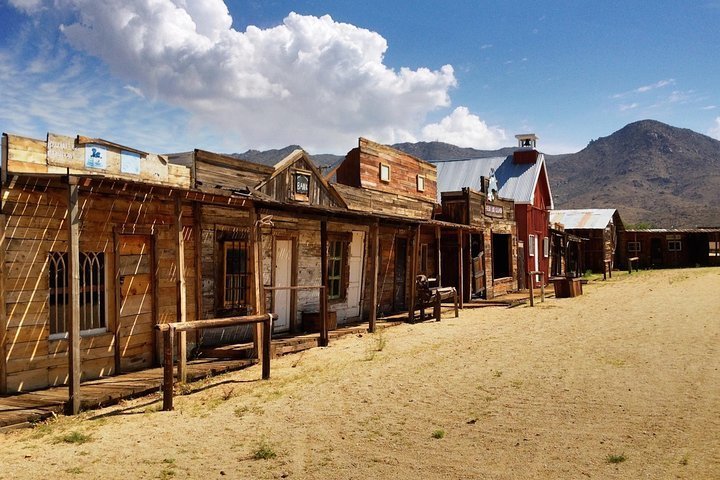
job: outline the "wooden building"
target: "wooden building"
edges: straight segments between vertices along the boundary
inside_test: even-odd
[[[554,224],[558,223],[563,225],[565,231],[582,238],[586,239],[583,246],[583,268],[599,273],[604,272],[607,261],[611,270],[618,264],[618,236],[625,229],[617,209],[573,209],[571,210],[551,210],[550,215],[550,221]]]
[[[335,181],[334,186],[346,202],[349,210],[370,215],[378,231],[378,242],[375,249],[380,253],[376,264],[368,263],[365,286],[366,291],[378,290],[375,302],[372,293],[366,296],[365,308],[373,314],[385,315],[409,310],[413,316],[415,303],[415,279],[420,273],[434,279],[437,285],[447,285],[451,281],[441,268],[440,247],[441,229],[446,228],[460,229],[462,225],[453,225],[433,220],[437,196],[437,173],[434,165],[393,148],[360,137],[358,147],[350,151],[334,173]]]
[[[563,224],[552,222],[549,229],[550,235],[550,278],[567,277],[573,278],[582,276],[584,272],[584,243],[586,239],[570,233],[566,231]]]
[[[517,230],[514,205],[511,200],[502,199],[488,191],[489,179],[483,179],[480,191],[475,191],[467,187],[457,192],[441,192],[442,214],[438,217],[443,220],[468,226],[467,231],[463,232],[465,240],[462,244],[457,242],[451,229],[444,229],[442,254],[443,269],[447,274],[449,286],[458,286],[455,279],[461,279],[463,283],[464,301],[469,301],[473,298],[484,298],[489,299],[518,289]],[[464,246],[467,258],[458,263],[458,245]],[[459,266],[462,266],[461,275],[457,274]]]
[[[442,191],[460,191],[466,187],[481,192],[486,178],[489,183],[489,191],[496,192],[499,197],[513,201],[517,226],[518,288],[525,288],[529,271],[544,271],[546,281],[549,273],[550,240],[549,235],[549,210],[553,208],[553,203],[544,155],[536,150],[537,137],[533,134],[515,136],[519,143],[518,148],[513,154],[505,157],[482,158],[439,161],[434,161],[438,170],[438,188]]]
[[[167,157],[151,154],[103,140],[50,134],[43,141],[4,134],[2,148],[2,238],[0,322],[0,389],[4,394],[69,383],[72,390],[82,380],[157,365],[160,351],[153,325],[196,315],[198,285],[195,279],[197,238],[195,202],[203,196],[192,189],[191,168],[169,162]],[[246,200],[208,195],[202,201],[223,203],[241,209],[251,208]]]
[[[661,229],[633,229],[620,232],[619,241],[619,261],[621,268],[628,268],[628,258],[639,257],[639,268],[672,268],[706,266],[720,266],[720,226],[711,228]]]

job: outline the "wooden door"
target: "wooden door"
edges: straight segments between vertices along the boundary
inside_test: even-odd
[[[406,309],[406,285],[407,281],[406,277],[407,273],[407,238],[396,238],[395,259],[395,270],[394,293],[394,311],[401,311]]]
[[[121,372],[143,369],[152,366],[155,346],[153,327],[155,323],[153,316],[154,283],[152,245],[153,239],[148,235],[119,235],[118,256],[118,263],[116,267],[117,288],[119,292],[119,315],[117,329]]]
[[[356,317],[360,315],[360,305],[363,275],[364,243],[365,233],[361,231],[354,231],[352,234],[352,240],[349,249],[349,256],[348,260],[349,270],[349,280],[347,294],[347,317]]]
[[[279,287],[292,286],[292,240],[276,240],[275,249],[274,286]],[[273,313],[278,315],[273,327],[273,333],[280,333],[289,331],[290,327],[290,320],[292,309],[291,301],[292,297],[290,290],[274,290]]]
[[[651,264],[653,267],[662,266],[663,262],[662,241],[660,238],[651,238]]]

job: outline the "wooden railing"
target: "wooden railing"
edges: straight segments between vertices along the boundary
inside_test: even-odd
[[[175,336],[182,332],[194,331],[207,328],[224,327],[252,324],[262,324],[262,348],[256,345],[261,351],[262,363],[262,379],[269,379],[270,371],[271,322],[278,317],[274,314],[263,314],[261,315],[247,316],[168,323],[155,325],[156,329],[163,333],[164,339],[163,353],[164,359],[163,392],[163,410],[168,411],[173,410],[174,365],[175,345]],[[183,378],[182,372],[178,371],[178,377]]]
[[[536,275],[540,276],[540,289],[541,293],[540,298],[543,303],[545,299],[545,273],[541,271],[532,271],[527,273],[529,280],[529,288],[530,306],[534,308],[534,281],[533,276]]]

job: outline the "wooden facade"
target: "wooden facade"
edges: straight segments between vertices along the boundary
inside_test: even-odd
[[[692,229],[668,229],[626,230],[620,233],[618,250],[619,254],[619,267],[628,268],[628,258],[639,257],[639,268],[674,268],[704,266],[720,266],[720,228],[696,228]]]
[[[583,250],[582,267],[597,273],[602,273],[608,268],[613,269],[618,263],[618,237],[624,229],[624,225],[617,210],[613,209],[576,209],[572,210],[551,210],[551,223],[561,223],[564,227],[564,231],[583,239]]]
[[[153,325],[178,319],[178,253],[182,254],[187,316],[195,317],[195,226],[189,186],[191,179],[189,168],[170,164],[167,159],[103,141],[49,134],[46,141],[5,135],[3,139],[3,182],[2,197],[4,312],[4,392],[17,392],[73,382],[157,365],[160,352]],[[80,356],[70,359],[74,341]],[[179,206],[180,229],[178,233],[176,202]],[[178,236],[185,241],[179,251]]]
[[[464,239],[459,243],[456,238],[458,233],[447,229],[443,232],[443,245],[444,271],[448,273],[448,279],[460,278],[463,282],[464,301],[469,301],[472,297],[489,299],[518,289],[518,242],[514,203],[510,200],[497,198],[488,199],[487,190],[487,180],[482,191],[477,192],[467,187],[458,192],[441,192],[442,213],[440,219],[454,223],[467,225],[467,230],[462,233]],[[464,248],[465,258],[457,261],[460,246]],[[458,265],[462,265],[462,275],[458,275]],[[455,283],[447,285],[459,287]]]

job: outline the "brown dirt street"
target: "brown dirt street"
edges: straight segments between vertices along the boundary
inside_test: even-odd
[[[551,299],[534,307],[464,310],[459,319],[447,317],[442,322],[398,326],[381,334],[344,338],[327,347],[275,360],[270,382],[259,382],[259,367],[206,381],[195,393],[177,398],[175,412],[159,412],[159,397],[148,397],[73,418],[62,418],[37,428],[0,435],[0,478],[119,478],[249,478],[330,479],[607,478],[720,479],[720,268],[616,274],[611,281],[590,283],[581,298]]]

